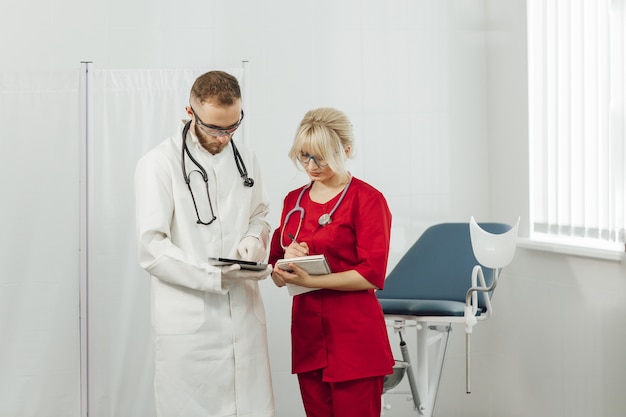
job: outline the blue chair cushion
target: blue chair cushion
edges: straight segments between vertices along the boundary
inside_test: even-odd
[[[388,306],[389,314],[442,316],[447,315],[462,316],[467,292],[471,285],[472,270],[478,263],[473,253],[469,228],[469,223],[443,223],[428,227],[387,276],[383,289],[375,292],[382,304]],[[499,233],[509,230],[510,226],[498,223],[481,223],[480,226],[491,233]],[[483,268],[486,285],[490,285],[493,279],[493,271],[488,268]],[[485,309],[482,294],[478,299],[479,309]]]
[[[441,300],[408,299],[379,299],[384,314],[396,315],[415,316],[421,317],[426,316],[450,316],[463,317],[465,304],[457,301]],[[481,311],[479,309],[477,315],[480,315]]]

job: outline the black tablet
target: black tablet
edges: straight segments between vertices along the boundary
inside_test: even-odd
[[[218,257],[218,258],[214,257],[210,257],[208,262],[212,265],[216,266],[220,266],[236,264],[240,265],[241,269],[256,270],[263,270],[267,268],[267,264],[258,262],[244,260],[238,259],[234,259]]]

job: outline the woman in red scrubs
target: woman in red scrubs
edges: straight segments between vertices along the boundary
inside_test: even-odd
[[[382,310],[374,291],[384,287],[390,240],[391,214],[384,196],[377,189],[348,173],[345,163],[353,154],[353,132],[351,123],[345,114],[333,108],[319,108],[307,112],[299,126],[288,157],[305,170],[311,180],[309,184],[292,191],[285,197],[280,226],[273,233],[269,262],[273,264],[279,259],[324,254],[333,273],[313,276],[292,263],[293,273],[274,268],[272,279],[279,288],[288,283],[318,289],[294,296],[292,307],[292,372],[297,374],[304,406],[307,417],[380,417],[384,375],[391,374],[394,363]]]

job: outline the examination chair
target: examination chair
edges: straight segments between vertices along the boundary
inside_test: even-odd
[[[396,387],[406,375],[415,409],[421,415],[427,417],[433,416],[449,335],[453,323],[464,323],[466,339],[466,392],[470,394],[470,336],[474,325],[479,321],[488,319],[492,313],[490,300],[502,268],[510,263],[515,252],[519,220],[512,226],[500,223],[477,223],[472,216],[469,223],[444,223],[429,227],[401,259],[387,277],[384,290],[376,292],[387,322],[398,336],[402,360],[396,360],[393,374],[385,379],[384,393]],[[402,333],[406,327],[415,327],[417,334],[416,340],[417,356],[413,366]]]

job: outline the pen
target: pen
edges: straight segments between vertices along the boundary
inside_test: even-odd
[[[297,243],[295,236],[290,233],[287,234],[288,236],[292,241],[293,242]],[[308,256],[308,250],[305,254],[305,256]]]

